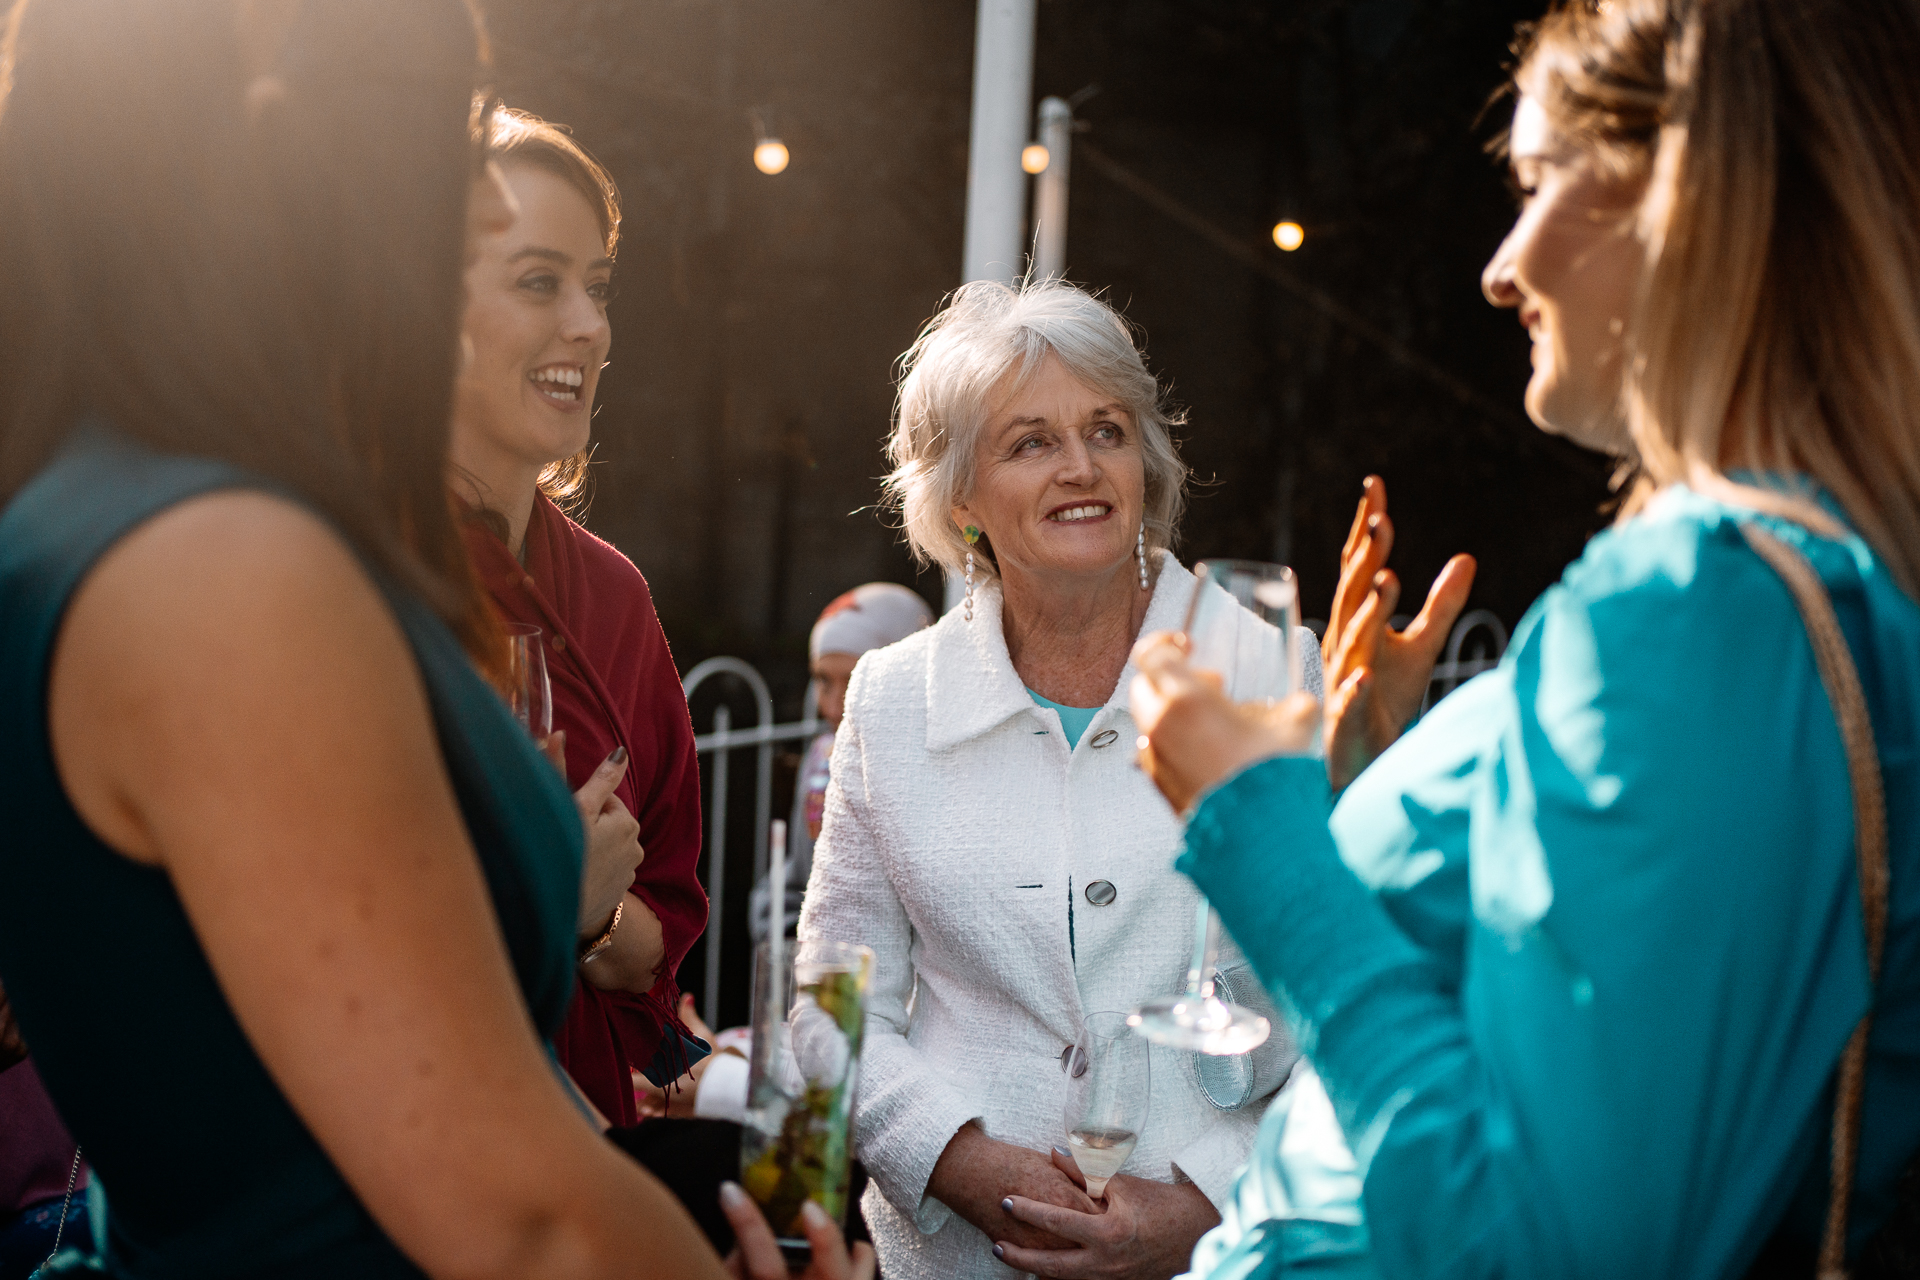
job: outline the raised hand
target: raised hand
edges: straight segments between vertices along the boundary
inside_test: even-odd
[[[1471,590],[1477,564],[1469,555],[1454,555],[1434,581],[1422,610],[1404,630],[1396,632],[1387,625],[1401,598],[1397,577],[1384,566],[1393,547],[1394,528],[1387,511],[1387,488],[1380,477],[1370,475],[1341,556],[1341,574],[1322,648],[1327,694],[1324,729],[1330,782],[1338,791],[1390,746],[1420,709],[1434,666]]]

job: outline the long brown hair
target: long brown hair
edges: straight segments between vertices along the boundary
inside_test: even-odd
[[[457,368],[467,206],[477,161],[470,104],[487,57],[482,30],[464,0],[171,0],[20,0],[0,47],[0,397],[0,502],[47,463],[80,417],[99,413],[128,435],[163,451],[220,458],[286,486],[325,513],[372,563],[430,602],[484,666],[494,667],[498,634],[458,537],[444,487],[452,385]]]
[[[1560,5],[1522,38],[1516,85],[1540,101],[1557,131],[1623,177],[1646,178],[1637,227],[1648,257],[1628,329],[1624,406],[1641,463],[1651,481],[1723,485],[1725,469],[1803,473],[1831,493],[1910,595],[1920,588],[1920,75],[1920,7],[1895,0],[1581,0]],[[1755,504],[1819,519],[1805,498],[1747,490]]]
[[[562,127],[526,111],[503,106],[493,111],[488,132],[487,156],[503,167],[519,164],[549,172],[574,188],[592,207],[603,238],[606,257],[617,257],[622,211],[618,188],[607,169]],[[594,446],[590,445],[577,454],[545,465],[536,481],[544,495],[567,511],[582,505]]]

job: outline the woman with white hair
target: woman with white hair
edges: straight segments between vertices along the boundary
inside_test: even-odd
[[[1063,283],[1009,287],[984,282],[961,289],[905,356],[887,484],[916,555],[966,579],[966,601],[931,628],[861,659],[849,686],[799,936],[863,941],[877,957],[854,1142],[873,1180],[863,1205],[886,1274],[893,1279],[1008,1276],[998,1257],[1009,1247],[1044,1274],[1167,1277],[1182,1269],[1249,1150],[1263,1101],[1283,1080],[1293,1054],[1282,1040],[1261,1051],[1247,1089],[1222,1107],[1211,1102],[1190,1054],[1153,1051],[1150,1114],[1125,1172],[1093,1201],[1065,1151],[1063,1054],[1093,1011],[1124,1011],[1180,988],[1189,961],[1196,892],[1168,866],[1180,828],[1131,759],[1137,731],[1126,704],[1130,649],[1142,631],[1179,626],[1196,581],[1171,555],[1186,475],[1170,434],[1172,419],[1124,320],[1102,301]],[[1024,1226],[1001,1207],[1014,1194],[1079,1211],[1055,1233]],[[1278,659],[1281,634],[1246,613],[1247,653]],[[1308,688],[1319,691],[1317,649],[1302,634]]]

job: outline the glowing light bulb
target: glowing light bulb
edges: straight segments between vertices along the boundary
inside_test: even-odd
[[[1050,161],[1050,155],[1048,150],[1043,144],[1035,143],[1025,147],[1021,154],[1021,166],[1024,172],[1031,175],[1038,175],[1047,169]]]
[[[1304,241],[1304,231],[1300,224],[1292,221],[1283,221],[1276,224],[1272,232],[1272,237],[1276,245],[1283,251],[1291,252],[1300,248]]]
[[[766,139],[757,144],[753,153],[753,160],[756,168],[764,174],[777,175],[786,169],[790,160],[790,154],[787,147],[777,139]]]

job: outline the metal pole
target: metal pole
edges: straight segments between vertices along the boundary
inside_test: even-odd
[[[723,747],[713,753],[712,788],[709,810],[710,821],[708,883],[709,912],[703,994],[703,1016],[709,1027],[717,1025],[721,958],[723,893],[726,852],[726,809],[730,752]],[[714,734],[725,734],[730,726],[730,709],[723,703],[715,709],[713,724]]]
[[[1024,180],[1019,157],[1025,143],[1031,93],[1036,0],[978,0],[963,271],[964,281],[995,280],[1008,284],[1016,278],[1021,264]]]
[[[978,0],[962,281],[992,280],[1010,284],[1021,274],[1025,178],[1019,159],[1025,144],[1030,103],[1037,0]],[[945,585],[945,608],[950,610],[960,602],[964,587],[958,576],[948,574]]]
[[[1036,177],[1034,193],[1034,232],[1035,248],[1032,274],[1037,279],[1054,279],[1064,276],[1066,267],[1066,243],[1072,115],[1071,105],[1062,98],[1049,96],[1038,107],[1036,137],[1048,154],[1047,167]]]

